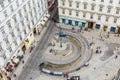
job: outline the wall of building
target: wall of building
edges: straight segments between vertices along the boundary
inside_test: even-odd
[[[5,64],[15,53],[23,43],[24,43],[26,47],[29,47],[32,41],[34,40],[33,29],[37,27],[43,27],[38,25],[40,25],[40,21],[44,19],[44,18],[48,13],[48,9],[47,11],[48,6],[47,4],[47,0],[3,0],[2,4],[1,2],[0,5],[0,37],[1,35],[0,40],[0,66],[6,65]],[[26,39],[29,40],[29,43],[26,43]],[[30,36],[32,33],[32,37]]]
[[[89,27],[92,23],[92,28],[98,28],[99,24],[100,26],[99,28],[103,29],[106,25],[107,27],[107,31],[117,32],[117,30],[120,26],[120,16],[119,18],[120,12],[120,0],[58,0],[59,15],[60,21],[61,22],[66,24],[70,24],[74,26],[85,27]],[[68,20],[72,20],[72,22],[70,21]],[[116,28],[115,30],[113,29]],[[112,26],[112,30],[111,28]]]

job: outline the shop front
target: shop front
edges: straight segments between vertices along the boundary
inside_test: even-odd
[[[115,32],[116,28],[115,27],[111,27],[110,30],[110,32]]]
[[[89,21],[87,21],[87,25],[86,26],[91,29],[93,29],[95,24],[95,22]]]
[[[19,65],[20,61],[20,57],[16,56],[14,56],[11,60],[12,64],[13,62],[14,67],[17,67]]]
[[[27,49],[29,47],[32,42],[34,38],[33,33],[29,33],[31,34],[26,38],[24,42]]]
[[[60,17],[60,22],[68,25],[76,26],[84,28],[86,24],[86,21],[85,20],[81,20],[73,18],[67,17]]]
[[[21,45],[21,48],[23,52],[24,54],[26,50],[26,47],[24,41]]]
[[[7,77],[8,76],[4,74],[6,73],[0,68],[0,80],[8,80]]]
[[[96,24],[96,28],[95,26],[96,29],[100,29],[101,25],[100,27],[100,24]]]

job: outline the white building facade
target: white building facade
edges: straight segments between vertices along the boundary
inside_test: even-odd
[[[116,33],[120,33],[120,0],[58,0],[59,17],[59,21],[62,23],[69,25],[76,26],[84,28],[86,27],[94,29],[94,28],[101,29],[105,31],[115,32]]]
[[[47,18],[48,13],[48,9],[47,0],[0,0],[0,66],[3,67],[14,55],[14,57],[20,55],[24,54],[24,50],[29,47],[32,41],[34,40],[33,29],[37,29],[36,28],[39,30],[45,23],[47,19],[46,16]]]

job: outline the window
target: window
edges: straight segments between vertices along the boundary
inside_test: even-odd
[[[106,17],[106,21],[110,20],[109,19],[109,17]]]
[[[32,12],[30,12],[30,16],[32,17]]]
[[[25,17],[27,21],[29,21],[28,18],[28,16]]]
[[[5,17],[7,17],[8,16],[6,10],[4,12]]]
[[[103,8],[103,6],[100,6],[99,8],[99,12],[102,12]]]
[[[94,10],[95,5],[91,5],[91,10]]]
[[[32,23],[34,26],[34,21],[32,19]]]
[[[22,17],[21,10],[18,11],[20,17]]]
[[[98,20],[101,20],[101,15],[99,15],[98,18]]]
[[[23,3],[25,0],[22,0]]]
[[[116,10],[116,14],[119,14],[120,10],[120,9],[117,8]]]
[[[117,21],[117,18],[114,18],[114,23],[118,22]]]
[[[22,26],[24,26],[25,25],[23,19],[21,22]]]
[[[9,42],[7,37],[6,39],[4,39],[7,45]]]
[[[20,40],[22,40],[22,36],[20,34]]]
[[[12,48],[10,46],[8,49],[10,53],[12,52]]]
[[[36,8],[34,6],[34,11],[36,15]]]
[[[29,24],[28,26],[27,24],[29,31],[31,29]]]
[[[69,7],[72,7],[72,2],[70,0],[69,5]]]
[[[93,19],[93,14],[91,14],[90,18]]]
[[[27,12],[26,7],[26,6],[25,4],[23,8],[25,13]]]
[[[14,41],[14,44],[17,46],[18,45],[16,41]]]
[[[79,12],[77,10],[76,12],[76,16],[79,16]]]
[[[40,7],[39,3],[38,2],[37,5],[39,9]]]
[[[31,1],[28,1],[28,5],[29,9],[31,9],[30,2]]]
[[[65,14],[65,10],[63,8],[62,10],[62,14]]]
[[[5,33],[4,29],[2,32],[3,36]]]
[[[3,2],[0,4],[3,9],[4,7],[4,6]]]
[[[27,34],[25,29],[24,32],[25,36]]]
[[[69,11],[69,15],[72,15],[72,11],[70,9]]]
[[[86,13],[85,14],[84,12],[83,17],[86,17]]]
[[[107,13],[110,13],[111,12],[111,8],[108,8]]]
[[[15,37],[14,33],[12,31],[11,36],[14,38]]]
[[[104,0],[101,0],[101,2],[104,2]]]
[[[16,1],[17,7],[19,7],[19,5],[18,0]]]
[[[84,4],[84,9],[87,9],[87,4]]]
[[[17,30],[19,33],[20,30],[18,26]]]
[[[64,7],[65,3],[65,2],[66,1],[62,0],[62,4]]]
[[[4,60],[7,59],[6,55],[4,54],[2,54],[2,56]]]
[[[8,0],[9,4],[11,1],[12,0]]]
[[[12,12],[14,11],[13,8],[12,4],[10,7]]]
[[[113,3],[113,0],[110,0],[110,3]]]
[[[17,23],[16,15],[12,15],[14,16],[12,17],[15,23]]]
[[[120,4],[120,0],[119,0],[118,4]]]
[[[79,8],[79,4],[80,3],[76,2],[76,8]]]
[[[10,20],[8,20],[6,24],[7,24],[10,29],[12,27],[10,23]]]
[[[1,45],[0,44],[0,53],[3,49]]]

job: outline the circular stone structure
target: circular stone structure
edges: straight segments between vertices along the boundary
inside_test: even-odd
[[[85,63],[88,62],[91,56],[91,52],[89,46],[89,45],[85,38],[81,36],[71,32],[67,31],[63,32],[68,35],[64,38],[56,36],[54,36],[54,37],[51,41],[50,43],[52,44],[50,45],[49,46],[46,50],[43,56],[44,56],[44,60],[45,60],[43,64],[42,65],[42,69],[48,73],[55,72],[62,72],[60,73],[71,72],[77,70],[84,66]]]

